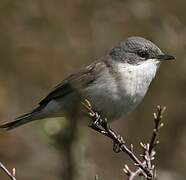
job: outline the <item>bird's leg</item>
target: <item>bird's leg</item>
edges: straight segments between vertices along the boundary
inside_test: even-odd
[[[105,130],[104,129],[101,124],[102,124],[102,119],[98,113],[96,112],[95,111],[93,118],[93,122],[92,122],[90,126],[89,124],[89,127],[98,132],[102,134],[106,134]]]
[[[108,123],[106,118],[101,118],[100,114],[99,113],[94,111],[89,101],[87,100],[85,100],[85,103],[82,103],[84,106],[89,112],[90,117],[91,117],[93,122],[89,126],[89,127],[98,132],[112,139],[113,141],[113,148],[114,152],[118,153],[119,152],[122,150],[122,145],[125,143],[122,137],[118,135],[113,131]]]
[[[91,116],[92,121],[91,125],[88,126],[92,128],[95,130],[101,129],[101,125],[102,119],[100,116],[100,115],[96,110],[95,112],[90,102],[88,101],[90,100],[85,99],[84,103],[83,101],[82,104],[88,111],[90,118]]]
[[[105,128],[105,123],[102,127],[102,123],[100,126],[98,126],[98,124],[93,122],[89,127],[98,132],[106,136],[111,138],[113,141],[113,151],[116,153],[118,153],[122,151],[122,145],[126,143],[124,142],[123,138],[119,135],[116,135],[114,131],[112,130],[108,124],[107,123]],[[103,123],[104,121],[101,122]]]
[[[101,127],[102,121],[103,121],[99,114],[99,113],[96,112],[95,118],[96,117],[94,122],[93,120],[93,124],[96,126]]]
[[[115,141],[113,141],[113,151],[116,153],[118,153],[122,151],[122,145],[126,143],[125,142],[122,136],[118,135],[117,138],[117,140]]]
[[[108,123],[106,117],[102,122],[101,126],[104,128],[104,129],[109,135],[113,140],[113,151],[116,153],[118,153],[122,151],[121,146],[125,143],[123,139],[120,135],[116,135],[116,134],[112,129]]]
[[[116,135],[116,134],[112,129],[108,123],[107,119],[105,118],[103,119],[98,115],[96,120],[90,125],[91,128],[100,133],[111,138],[113,141],[113,151],[116,153],[118,153],[122,151],[121,146],[125,143],[123,139],[120,135]]]

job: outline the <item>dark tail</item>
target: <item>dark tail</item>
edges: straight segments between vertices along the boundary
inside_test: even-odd
[[[18,127],[25,124],[38,119],[42,119],[40,111],[41,108],[39,107],[37,108],[33,111],[29,113],[23,115],[15,119],[15,121],[9,122],[2,125],[0,125],[0,128],[5,128],[6,130],[10,130]]]

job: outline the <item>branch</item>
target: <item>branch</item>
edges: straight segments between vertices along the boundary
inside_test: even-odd
[[[163,107],[158,106],[157,109],[157,113],[158,114],[154,113],[154,117],[155,127],[149,144],[146,144],[140,143],[144,151],[144,152],[141,156],[143,157],[143,161],[142,161],[134,154],[133,149],[133,144],[129,149],[125,143],[122,137],[121,136],[116,134],[110,127],[107,122],[107,118],[102,118],[98,113],[93,110],[91,105],[89,101],[85,100],[86,101],[82,103],[87,110],[93,122],[90,126],[93,129],[103,135],[110,138],[113,142],[113,148],[114,152],[118,153],[118,152],[122,151],[126,153],[134,163],[134,164],[137,168],[136,172],[132,172],[126,164],[124,169],[124,173],[128,176],[128,180],[132,180],[137,176],[145,176],[147,180],[157,180],[155,166],[150,162],[155,159],[154,158],[155,154],[154,147],[157,145],[158,141],[156,141],[156,139],[159,129],[164,126],[161,122],[162,116],[165,110],[165,107],[161,108]]]
[[[154,118],[154,122],[155,126],[153,130],[153,133],[150,141],[149,150],[149,154],[151,154],[153,150],[154,147],[158,144],[159,144],[159,141],[156,141],[157,136],[159,131],[164,125],[165,124],[161,123],[161,121],[163,117],[163,115],[166,109],[166,107],[157,106],[157,113],[153,113]]]
[[[142,169],[139,168],[134,172],[131,170],[130,169],[128,166],[129,165],[125,165],[123,170],[124,172],[127,176],[127,180],[133,180],[135,177],[140,176],[146,176],[146,174],[144,174]]]
[[[16,180],[15,174],[16,172],[15,168],[13,168],[12,173],[0,162],[0,167],[7,175],[11,180]]]

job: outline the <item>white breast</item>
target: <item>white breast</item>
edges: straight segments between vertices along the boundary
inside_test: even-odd
[[[126,94],[132,97],[139,96],[144,96],[153,78],[154,78],[157,71],[157,69],[159,66],[156,61],[152,59],[142,63],[143,64],[136,65],[119,63],[117,66],[118,71],[120,74],[120,82],[122,90],[124,90]]]
[[[111,120],[111,121],[125,116],[135,108],[141,101],[146,93],[149,86],[156,73],[158,67],[156,63],[150,60],[147,62],[139,65],[135,65],[119,63],[114,67],[115,74],[110,73],[108,69],[103,72],[101,76],[97,79],[95,85],[90,86],[84,90],[84,94],[85,94],[87,99],[89,99],[92,103],[94,108],[104,116]]]
[[[155,76],[158,68],[159,66],[155,60],[149,60],[144,63],[137,65],[128,64],[124,64],[120,63],[117,67],[120,74],[120,99],[122,99],[123,104],[120,105],[125,109],[123,114],[127,114],[135,109],[138,104],[142,101],[146,93],[151,82]]]

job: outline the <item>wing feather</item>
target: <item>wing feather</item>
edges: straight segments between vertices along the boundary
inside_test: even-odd
[[[75,74],[73,74],[66,78],[65,80],[55,87],[55,89],[51,92],[40,102],[39,103],[40,105],[44,105],[48,103],[50,101],[57,98],[60,98],[68,94],[73,92],[74,90],[78,91],[78,90],[86,87],[95,81],[98,76],[99,78],[99,72],[100,72],[103,67],[104,69],[105,63],[102,61],[97,61]]]

